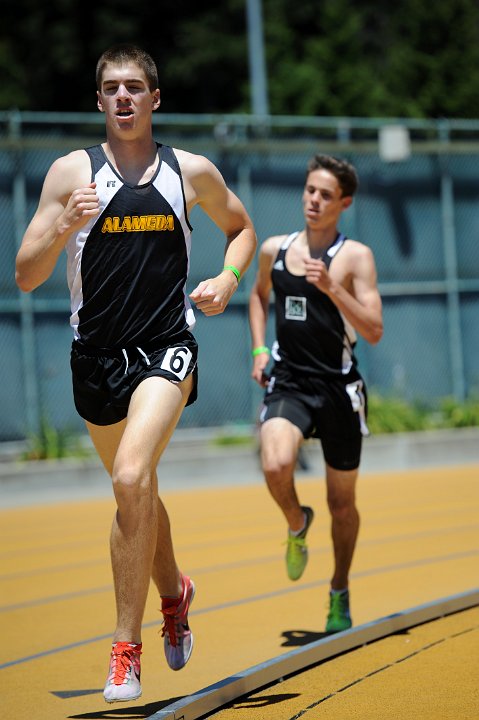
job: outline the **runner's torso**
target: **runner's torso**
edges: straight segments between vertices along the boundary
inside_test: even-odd
[[[158,145],[159,163],[156,173],[149,182],[136,186],[126,183],[108,161],[102,147],[98,145],[86,149],[91,161],[92,175],[100,201],[100,213],[69,239],[67,246],[68,280],[71,296],[71,322],[75,338],[94,346],[118,348],[155,343],[180,334],[194,325],[194,315],[185,291],[191,246],[191,227],[188,221],[181,172],[174,151],[168,146]]]
[[[284,360],[294,371],[310,377],[319,376],[346,376],[357,363],[353,352],[356,341],[355,331],[342,315],[331,300],[303,277],[292,274],[287,267],[287,250],[300,233],[292,233],[285,241],[279,250],[272,269],[272,280],[275,299],[276,335],[277,343],[273,351],[275,361]],[[322,258],[328,268],[336,255],[348,239],[340,233]]]

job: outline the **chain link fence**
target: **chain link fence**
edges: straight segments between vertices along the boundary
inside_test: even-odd
[[[241,197],[253,218],[260,242],[270,236],[303,228],[301,198],[307,163],[313,153],[324,152],[348,158],[357,168],[361,186],[352,207],[343,214],[342,232],[369,245],[375,254],[386,329],[381,343],[373,348],[360,339],[356,351],[370,392],[430,403],[451,395],[459,401],[479,394],[479,253],[477,248],[479,236],[479,122],[384,121],[337,118],[256,118],[252,116],[163,116],[155,117],[155,137],[162,142],[206,155],[219,167],[229,185]],[[101,115],[0,113],[0,407],[0,440],[19,440],[37,432],[43,423],[65,432],[84,432],[83,424],[73,407],[69,363],[69,299],[63,257],[49,280],[30,295],[21,294],[14,282],[15,254],[26,226],[36,208],[45,173],[55,158],[77,148],[103,141],[103,123]],[[195,334],[199,342],[199,400],[184,412],[179,427],[189,428],[255,424],[262,392],[250,378],[251,363],[247,303],[255,272],[255,262],[224,314],[210,319],[198,313]],[[189,290],[201,279],[215,275],[222,267],[224,239],[205,214],[195,208],[190,219],[194,229]],[[389,130],[401,131],[389,149],[383,139]],[[271,321],[268,340],[271,344],[275,332]]]

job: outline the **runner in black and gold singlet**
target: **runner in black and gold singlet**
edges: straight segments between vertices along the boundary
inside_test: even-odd
[[[205,157],[159,144],[153,139],[152,114],[160,105],[157,67],[149,54],[134,45],[118,45],[104,52],[96,65],[97,108],[105,114],[106,142],[84,150],[76,150],[54,161],[46,176],[38,208],[26,231],[16,259],[16,281],[21,290],[30,292],[49,278],[62,251],[67,250],[73,338],[71,361],[75,407],[85,420],[91,439],[111,479],[117,506],[111,531],[110,544],[117,614],[104,697],[107,702],[130,701],[141,697],[140,670],[142,620],[151,578],[160,594],[164,651],[168,667],[179,671],[189,661],[194,641],[188,622],[188,611],[196,590],[194,583],[176,564],[168,513],[158,493],[157,465],[185,406],[195,400],[197,383],[197,344],[191,333],[195,320],[190,300],[208,317],[224,312],[253,258],[257,243],[253,225],[241,201],[226,185],[218,169]],[[190,261],[191,229],[187,214],[198,204],[225,236],[225,251],[211,277],[203,280],[187,295],[186,288]]]

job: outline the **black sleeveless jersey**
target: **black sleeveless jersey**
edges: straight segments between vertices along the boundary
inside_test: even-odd
[[[188,220],[181,171],[172,147],[158,144],[159,164],[155,175],[149,182],[136,186],[126,183],[109,162],[101,145],[85,149],[91,159],[92,175],[100,201],[100,214],[92,219],[77,233],[71,236],[67,244],[68,280],[71,297],[71,322],[75,338],[94,346],[116,348],[159,343],[194,326],[194,315],[185,290],[191,246],[191,227]]]
[[[356,340],[356,333],[328,296],[306,281],[305,276],[294,275],[287,270],[285,258],[287,249],[300,233],[296,232],[289,236],[280,248],[272,269],[272,281],[275,299],[276,342],[273,348],[273,357],[277,362],[284,361],[297,373],[312,377],[345,376],[357,365],[353,350]],[[340,234],[326,252],[322,258],[328,268],[337,252],[341,249],[346,240],[345,236]]]

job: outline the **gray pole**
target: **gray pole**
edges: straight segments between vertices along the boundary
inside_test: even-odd
[[[35,345],[35,323],[33,301],[32,295],[18,291],[20,312],[20,321],[22,348],[22,366],[24,385],[24,394],[25,416],[26,423],[25,434],[38,434],[41,424],[39,379]],[[13,224],[17,251],[20,246],[26,226],[27,209],[26,176],[24,165],[24,152],[19,144],[23,130],[20,112],[13,110],[9,118],[9,137],[12,142],[15,171],[12,194],[13,204]]]
[[[253,115],[269,115],[269,109],[265,60],[261,0],[247,0],[247,18],[249,63],[252,109]]]

